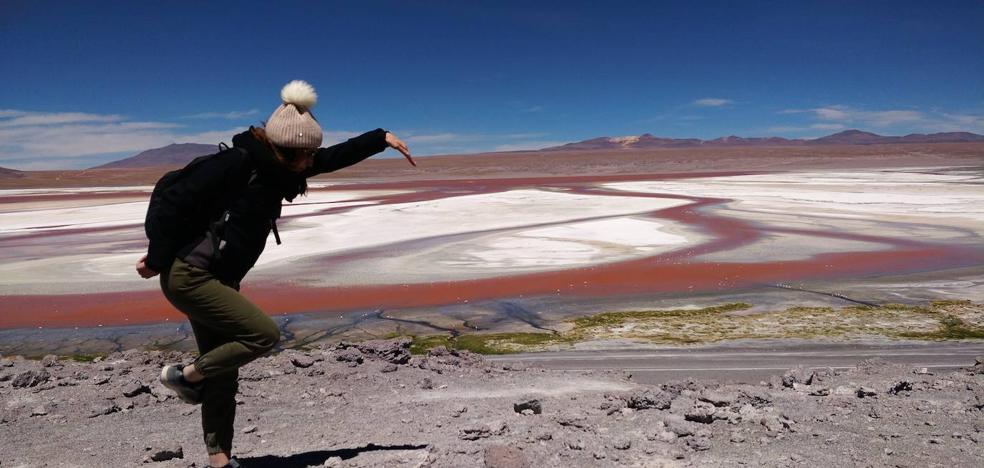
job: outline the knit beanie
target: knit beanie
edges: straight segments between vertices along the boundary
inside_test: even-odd
[[[316,104],[317,96],[312,86],[305,81],[293,80],[281,89],[281,98],[283,102],[271,115],[266,123],[265,129],[268,139],[277,146],[288,148],[317,148],[321,146],[323,136],[321,127],[309,110]]]

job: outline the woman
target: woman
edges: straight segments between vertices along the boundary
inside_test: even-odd
[[[280,244],[276,223],[283,199],[290,201],[307,190],[307,177],[344,168],[391,147],[401,152],[415,166],[405,143],[391,133],[379,128],[334,146],[320,149],[323,131],[310,112],[316,101],[315,91],[304,81],[291,81],[281,91],[282,104],[272,113],[264,128],[252,128],[233,137],[233,148],[208,158],[161,193],[160,206],[148,212],[145,227],[150,241],[148,252],[135,267],[144,279],[161,273],[160,284],[165,297],[189,318],[200,354],[191,365],[167,365],[162,370],[160,380],[185,402],[202,405],[202,426],[210,467],[235,467],[240,465],[230,458],[238,385],[238,368],[270,351],[280,340],[280,329],[270,317],[239,293],[239,283],[261,254],[271,229]],[[190,242],[178,235],[182,226],[197,218],[221,220]]]

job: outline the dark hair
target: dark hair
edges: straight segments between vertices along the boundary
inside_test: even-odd
[[[288,150],[279,147],[271,142],[266,135],[264,128],[256,127],[249,128],[256,139],[267,145],[274,155],[276,160],[283,169],[290,171],[292,167],[296,162],[294,158],[294,153]],[[306,179],[302,179],[298,188],[298,194],[306,194],[307,186]]]

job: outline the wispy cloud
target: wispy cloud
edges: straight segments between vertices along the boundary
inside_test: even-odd
[[[869,110],[843,105],[828,106],[806,109],[789,109],[780,111],[780,114],[807,114],[820,121],[808,128],[819,129],[842,129],[848,126],[855,126],[880,130],[892,130],[910,132],[938,132],[965,131],[978,132],[984,129],[984,115],[963,114],[905,109]]]
[[[733,104],[734,101],[730,99],[718,98],[701,98],[693,101],[693,105],[701,107],[722,107],[728,105]]]
[[[216,112],[208,112],[189,115],[182,117],[188,119],[215,119],[238,120],[254,116],[259,114],[259,109],[251,109],[244,111]]]
[[[13,127],[36,126],[83,123],[106,122],[115,122],[123,120],[123,116],[112,114],[112,115],[71,112],[57,112],[53,113],[35,112],[7,109],[1,109],[0,116],[0,128]]]
[[[825,123],[816,123],[811,125],[801,126],[773,126],[765,129],[766,133],[778,134],[791,133],[795,133],[818,130],[832,131],[845,130],[847,127],[841,124]]]
[[[70,112],[54,112],[50,113],[5,109],[0,112],[0,165],[18,168],[47,169],[88,167],[93,162],[99,163],[97,156],[137,152],[174,143],[190,142],[211,143],[228,140],[244,128],[232,128],[219,131],[189,131],[183,125],[165,122],[143,121],[131,121],[120,115]]]
[[[501,151],[533,150],[565,143],[544,138],[549,134],[538,132],[506,133],[468,133],[446,132],[419,132],[411,130],[405,130],[396,132],[410,147],[415,154],[462,154]]]
[[[243,126],[221,129],[193,130],[184,124],[152,121],[133,121],[122,115],[67,112],[39,112],[0,108],[0,166],[29,170],[58,169],[70,169],[88,167],[149,149],[176,143],[206,143],[229,142],[232,136],[244,130]],[[440,154],[459,154],[536,149],[565,143],[548,139],[548,134],[533,132],[501,133],[494,134],[407,130],[397,132],[417,155]],[[363,133],[349,130],[327,130],[324,136],[324,145],[335,144]]]

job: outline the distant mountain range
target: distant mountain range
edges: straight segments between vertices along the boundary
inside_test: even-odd
[[[172,144],[159,148],[144,151],[134,156],[90,168],[96,169],[140,168],[170,166],[182,166],[199,156],[218,152],[218,146],[213,144],[181,143],[183,144]]]
[[[848,130],[815,139],[789,139],[778,137],[755,137],[749,138],[733,136],[723,137],[711,140],[667,138],[656,137],[648,133],[637,136],[611,137],[601,137],[542,149],[538,151],[629,149],[713,147],[768,146],[838,145],[855,145],[919,143],[970,142],[984,142],[984,136],[966,132],[959,132],[924,134],[912,134],[904,136],[884,136],[857,130]],[[184,143],[144,151],[134,156],[90,168],[91,169],[168,167],[182,166],[198,156],[215,153],[219,150],[216,145]],[[8,177],[6,173],[0,172],[0,176]]]
[[[0,167],[0,178],[20,178],[26,175],[21,171],[4,167]]]
[[[884,144],[973,142],[984,142],[984,136],[967,132],[954,132],[927,134],[911,134],[903,136],[885,136],[858,130],[847,130],[831,135],[814,139],[789,139],[778,137],[757,137],[747,138],[735,136],[723,137],[711,140],[667,138],[657,137],[647,133],[637,136],[609,137],[600,137],[553,147],[544,148],[539,151],[624,149],[714,147],[755,146],[792,146],[815,145],[861,145]]]

